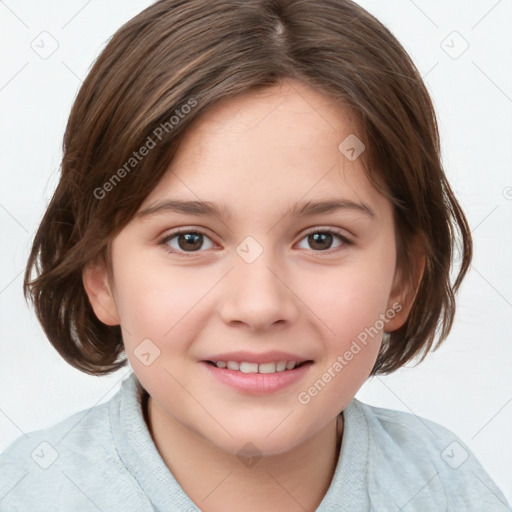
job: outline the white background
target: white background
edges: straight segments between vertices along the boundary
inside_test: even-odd
[[[405,368],[390,376],[375,378],[365,384],[356,397],[369,404],[411,412],[439,423],[456,433],[470,447],[512,504],[512,281],[510,263],[512,259],[512,102],[511,37],[512,4],[510,0],[451,1],[401,0],[366,0],[358,2],[386,25],[409,52],[425,80],[438,113],[446,173],[468,217],[475,243],[474,263],[459,295],[456,322],[447,342],[418,366]],[[57,182],[65,124],[78,87],[107,39],[125,22],[151,3],[139,0],[99,2],[53,0],[44,2],[7,0],[0,2],[0,37],[3,50],[0,66],[1,142],[0,161],[1,182],[0,191],[0,451],[25,432],[50,426],[74,413],[109,399],[117,390],[129,367],[109,377],[91,377],[68,366],[50,345],[22,295],[23,272],[32,239]],[[58,44],[56,51],[44,60],[30,47],[38,37],[46,37],[46,49]]]

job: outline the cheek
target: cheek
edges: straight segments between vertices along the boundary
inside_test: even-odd
[[[382,339],[382,331],[386,329],[384,320],[393,318],[387,310],[389,294],[392,285],[394,266],[393,252],[390,258],[362,259],[355,264],[330,270],[328,274],[315,282],[326,282],[326,287],[315,287],[310,290],[308,296],[308,304],[324,325],[324,355],[311,382],[310,394],[306,389],[305,401],[310,400],[315,403],[312,408],[328,405],[336,409],[347,404],[346,400],[353,396],[364,382],[372,370],[380,348]]]
[[[199,339],[212,311],[212,292],[220,277],[211,269],[201,269],[190,267],[174,267],[156,262],[136,264],[126,258],[122,265],[118,265],[116,278],[118,283],[116,300],[123,330],[123,339],[127,354],[133,367],[145,371],[136,357],[143,340],[149,339],[157,348],[147,345],[160,355],[151,366],[152,371],[161,366],[166,367],[173,367],[173,362],[186,356],[195,340]],[[133,268],[141,269],[134,273]]]
[[[316,283],[316,286],[310,286],[306,296],[308,304],[316,315],[323,320],[332,339],[336,339],[340,343],[355,337],[362,331],[373,326],[379,319],[381,314],[385,313],[392,284],[393,265],[372,266],[369,261],[368,264],[354,265],[329,271],[323,279],[317,276],[311,283]],[[323,282],[325,286],[319,286]]]
[[[316,298],[317,309],[321,312],[319,316],[327,326],[324,338],[324,352],[315,371],[297,397],[298,403],[306,408],[311,416],[323,417],[326,411],[331,411],[335,414],[345,408],[368,377],[375,363],[382,341],[382,332],[384,324],[382,318],[386,313],[387,296],[385,292],[389,284],[384,287],[366,274],[357,275],[353,272],[339,280],[338,287],[332,289],[330,297],[322,302],[318,294]]]
[[[128,261],[118,266],[116,278],[116,303],[123,327],[127,334],[125,341],[130,340],[132,344],[141,338],[153,338],[158,341],[168,338],[175,329],[179,328],[201,298],[208,290],[207,282],[201,282],[195,278],[190,279],[190,273],[175,270],[171,272],[169,268],[150,265],[143,263],[137,266]]]

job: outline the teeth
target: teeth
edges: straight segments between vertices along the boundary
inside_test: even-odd
[[[286,361],[279,361],[276,366],[276,370],[279,372],[280,371],[282,371],[286,370]]]
[[[254,363],[242,362],[240,364],[240,371],[244,373],[258,373],[258,363]]]
[[[230,361],[218,361],[214,364],[219,368],[240,371],[243,373],[258,373],[267,374],[295,369],[297,361],[283,361],[264,363],[259,364],[257,363]]]
[[[276,371],[276,363],[271,362],[269,363],[265,363],[259,364],[259,373],[275,373]]]

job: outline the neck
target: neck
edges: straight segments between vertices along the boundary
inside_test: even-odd
[[[145,419],[159,453],[182,488],[201,510],[209,512],[252,511],[294,511],[315,510],[322,500],[330,485],[338,461],[344,419],[341,415],[329,422],[323,429],[307,440],[286,453],[258,458],[241,458],[223,450],[162,413],[150,397],[142,403],[147,405]]]

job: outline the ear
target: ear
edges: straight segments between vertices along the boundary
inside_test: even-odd
[[[388,303],[388,309],[393,309],[396,313],[394,317],[387,322],[385,331],[390,332],[394,331],[402,327],[405,323],[408,317],[412,307],[420,284],[424,273],[425,265],[425,253],[424,246],[418,235],[407,249],[409,272],[402,268],[397,268],[395,273],[394,280]]]
[[[112,326],[120,324],[120,320],[115,302],[113,293],[108,278],[108,274],[105,262],[103,256],[86,264],[82,272],[82,278],[83,284],[91,305],[97,317],[102,323]]]

